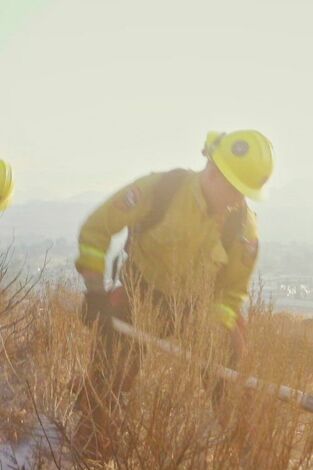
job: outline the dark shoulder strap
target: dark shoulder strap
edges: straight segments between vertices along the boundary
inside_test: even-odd
[[[186,178],[189,172],[183,169],[177,168],[164,173],[160,177],[153,190],[152,205],[150,210],[146,216],[134,227],[128,229],[128,236],[124,248],[125,252],[129,252],[132,240],[136,234],[140,234],[153,227],[161,222],[174,196],[183,182]]]
[[[223,228],[222,235],[222,243],[224,247],[227,252],[229,251],[235,239],[239,238],[243,234],[244,228],[247,218],[248,207],[245,202],[239,209],[232,211],[226,220]]]
[[[176,193],[186,179],[189,172],[183,169],[178,168],[162,174],[159,180],[155,186],[154,191],[151,210],[149,212],[135,229],[135,232],[140,232],[141,233],[153,227],[162,221],[169,206]]]

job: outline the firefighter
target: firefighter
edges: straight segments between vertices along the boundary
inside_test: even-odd
[[[178,295],[188,303],[188,298],[203,295],[203,278],[212,279],[214,306],[211,313],[230,333],[236,357],[241,357],[245,350],[244,328],[240,310],[248,292],[249,282],[255,266],[258,252],[258,235],[255,214],[247,205],[246,198],[261,200],[264,196],[267,182],[273,170],[273,150],[270,141],[260,132],[253,130],[240,130],[229,133],[208,132],[202,153],[207,160],[204,170],[197,172],[179,169],[164,173],[153,173],[139,179],[117,192],[92,213],[81,228],[79,239],[79,255],[76,266],[86,285],[86,312],[85,321],[90,324],[97,316],[104,317],[109,308],[103,280],[106,267],[106,256],[112,236],[127,227],[129,231],[128,248],[130,263],[135,272],[139,273],[143,289],[151,288],[157,301]],[[129,383],[123,375],[118,385],[119,391],[129,389]],[[128,314],[124,319],[131,322],[131,312],[127,309]]]
[[[4,211],[10,204],[13,196],[14,188],[14,183],[12,171],[10,164],[4,160],[0,160],[0,212]]]

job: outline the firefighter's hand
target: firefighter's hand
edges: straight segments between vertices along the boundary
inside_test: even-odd
[[[110,320],[110,316],[107,293],[103,289],[96,291],[86,291],[84,299],[82,309],[82,318],[83,322],[86,326],[91,327],[96,319],[99,318],[99,321],[102,326],[108,321]]]
[[[85,286],[88,292],[103,292],[104,290],[104,285],[103,274],[87,269],[83,269],[79,271],[82,276],[84,281]]]

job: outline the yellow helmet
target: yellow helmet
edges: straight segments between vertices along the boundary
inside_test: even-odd
[[[9,206],[13,196],[14,188],[13,174],[12,173],[11,165],[3,160],[0,160],[0,211],[3,211]]]
[[[260,200],[264,198],[264,185],[271,176],[273,169],[273,150],[271,142],[260,132],[253,130],[240,130],[229,134],[214,132],[209,132],[205,143],[204,152],[205,156],[212,159],[221,172],[225,177],[240,193],[249,198],[256,200]]]

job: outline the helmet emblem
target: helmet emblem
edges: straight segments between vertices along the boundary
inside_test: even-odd
[[[248,153],[249,149],[249,145],[246,141],[242,140],[238,140],[233,144],[231,149],[233,154],[236,156],[240,157],[244,156]]]

